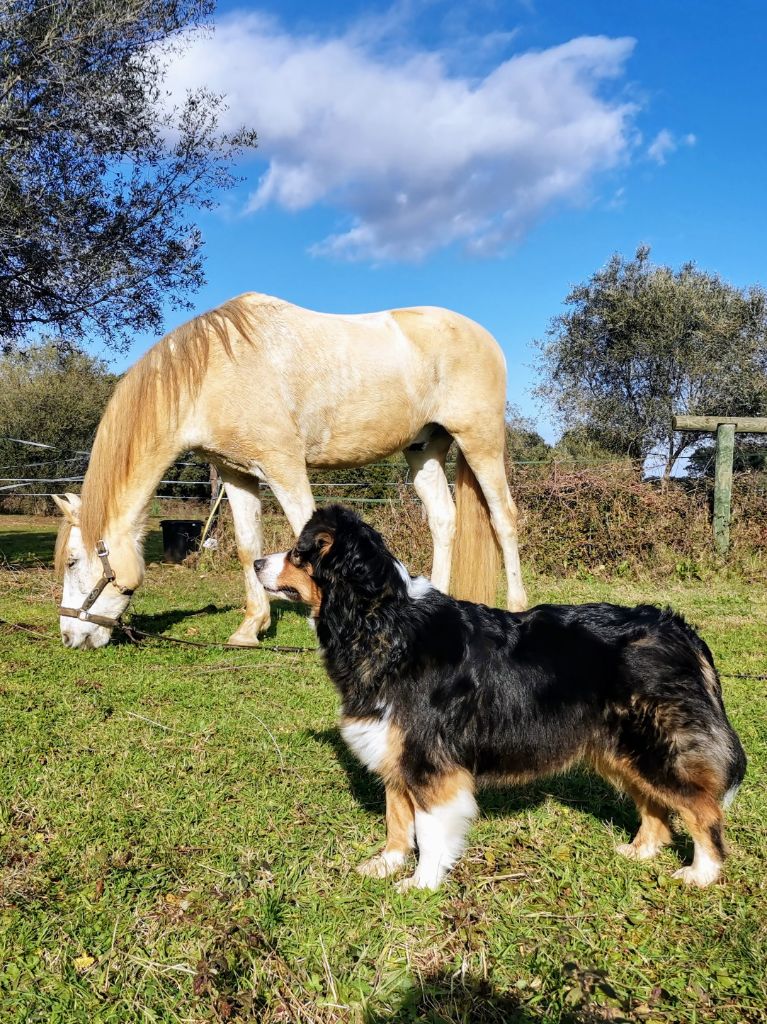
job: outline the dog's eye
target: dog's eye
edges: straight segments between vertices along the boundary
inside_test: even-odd
[[[291,549],[288,553],[288,559],[293,566],[299,567],[301,563],[301,558],[296,549]]]

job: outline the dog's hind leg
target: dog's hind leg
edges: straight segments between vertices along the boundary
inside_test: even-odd
[[[356,869],[359,873],[370,877],[383,878],[396,872],[404,866],[408,856],[415,847],[415,827],[414,808],[408,793],[402,789],[386,785],[386,813],[387,841],[382,851],[361,864]]]
[[[641,817],[640,828],[631,843],[620,844],[615,848],[618,853],[630,859],[639,860],[647,860],[656,856],[664,846],[670,842],[671,838],[668,809],[661,804],[632,787],[629,791],[637,806]]]
[[[673,876],[689,884],[705,887],[718,879],[726,852],[723,834],[723,816],[721,807],[715,798],[708,793],[700,793],[679,803],[677,809],[694,841],[694,852],[693,863],[676,871]]]
[[[418,849],[418,865],[413,875],[403,880],[396,886],[401,893],[411,888],[436,889],[464,851],[468,830],[477,813],[477,806],[474,796],[474,780],[467,771],[457,770],[432,781],[429,786],[412,793],[415,809],[415,832]]]

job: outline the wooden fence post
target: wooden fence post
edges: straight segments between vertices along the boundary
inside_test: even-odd
[[[729,548],[733,466],[735,423],[721,423],[717,425],[716,438],[713,525],[715,546],[720,555],[725,556]]]
[[[733,469],[734,437],[736,431],[762,434],[767,433],[767,417],[729,417],[676,415],[671,418],[673,431],[716,432],[716,445],[713,532],[715,545],[718,552],[724,556],[729,548],[729,536]]]

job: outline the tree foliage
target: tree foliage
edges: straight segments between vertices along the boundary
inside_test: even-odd
[[[7,350],[21,340],[47,335],[68,344],[93,335],[116,350],[125,350],[133,332],[160,329],[162,305],[189,306],[184,295],[202,285],[201,235],[189,211],[213,206],[215,193],[235,182],[228,166],[241,149],[256,144],[253,133],[223,134],[217,129],[224,99],[206,90],[189,93],[181,104],[172,106],[162,87],[167,62],[190,30],[201,27],[213,7],[208,0],[0,0],[0,341]]]
[[[627,458],[622,439],[609,431],[591,426],[577,426],[564,432],[553,449],[558,460],[595,464],[605,463]]]
[[[736,474],[751,473],[767,473],[767,439],[762,435],[747,435],[736,433],[733,455],[733,470]],[[702,443],[691,455],[688,466],[688,475],[695,477],[713,478],[715,469],[716,447],[714,443]]]
[[[532,419],[523,415],[517,406],[507,402],[505,413],[506,445],[507,459],[513,464],[532,464],[548,462],[551,458],[552,450],[550,446],[538,432]]]
[[[697,415],[760,415],[767,411],[767,294],[761,287],[737,288],[689,263],[676,270],[650,263],[650,248],[640,247],[631,261],[617,254],[585,283],[574,288],[565,300],[568,310],[552,319],[547,339],[538,343],[541,381],[536,393],[555,408],[566,428],[589,429],[604,447],[643,459],[652,452],[661,452],[667,477],[681,455],[699,441],[695,434],[673,434],[670,420],[674,413]]]
[[[17,477],[52,478],[60,476],[82,475],[93,435],[118,378],[109,372],[103,362],[77,350],[62,353],[52,344],[30,347],[23,353],[13,352],[0,357],[0,473],[5,478]],[[38,448],[19,444],[11,438],[51,446]],[[80,488],[62,485],[61,490]]]

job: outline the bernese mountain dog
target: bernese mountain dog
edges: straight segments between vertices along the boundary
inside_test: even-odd
[[[694,861],[674,874],[685,882],[704,887],[718,879],[725,854],[722,808],[732,799],[745,773],[746,757],[724,709],[720,684],[709,648],[692,628],[672,610],[643,605],[631,608],[608,604],[540,605],[520,614],[460,601],[439,592],[423,577],[412,579],[375,530],[344,506],[330,506],[315,512],[291,550],[255,561],[257,576],[271,595],[308,603],[328,672],[341,695],[341,734],[356,755],[385,784],[387,841],[382,851],[358,868],[364,874],[381,878],[400,870],[417,845],[418,867],[398,888],[436,888],[463,853],[470,824],[478,812],[474,791],[479,782],[527,782],[583,761],[635,800],[642,823],[632,842],[618,846],[618,852],[637,861],[654,857],[671,838],[670,816],[676,812],[694,839]]]

